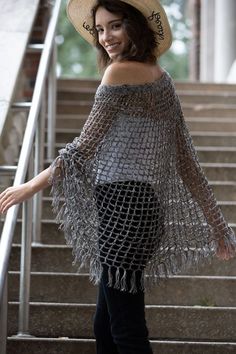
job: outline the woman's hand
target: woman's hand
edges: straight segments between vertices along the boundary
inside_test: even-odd
[[[229,243],[229,244],[226,243],[224,239],[220,239],[218,245],[217,251],[216,252],[216,256],[221,260],[228,260],[232,258],[236,255],[236,250],[235,245]]]
[[[12,206],[16,204],[18,204],[30,198],[35,194],[41,190],[47,187],[49,187],[50,184],[49,179],[51,175],[51,167],[49,167],[29,181],[16,187],[10,187],[8,188],[0,194],[0,214],[5,212]]]
[[[34,194],[33,190],[30,184],[28,182],[21,185],[14,187],[10,187],[8,188],[0,194],[0,214],[6,213],[8,209],[12,206],[16,204],[18,204],[32,197]]]

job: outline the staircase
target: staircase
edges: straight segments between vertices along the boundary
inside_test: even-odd
[[[48,189],[44,194],[42,229],[42,244],[33,246],[32,256],[30,324],[30,334],[35,337],[23,338],[11,337],[17,333],[18,313],[18,302],[21,221],[18,221],[10,264],[9,281],[9,305],[8,354],[63,354],[95,354],[95,343],[93,338],[92,323],[96,299],[96,287],[90,284],[87,273],[76,274],[76,268],[71,265],[72,260],[71,249],[65,245],[63,235],[55,223],[51,208],[51,200]],[[146,313],[150,336],[155,354],[209,353],[222,354],[236,353],[236,258],[227,262],[221,262],[215,259],[209,265],[187,273],[171,277],[146,295]],[[187,123],[191,131],[203,167],[228,222],[236,231],[236,86],[189,83],[177,83],[177,87],[183,106]],[[59,80],[58,91],[56,150],[72,140],[80,131],[91,108],[93,98],[98,82],[82,80]]]

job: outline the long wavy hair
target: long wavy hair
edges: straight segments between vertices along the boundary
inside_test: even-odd
[[[157,59],[154,53],[157,45],[155,33],[149,26],[147,20],[142,13],[132,6],[119,0],[98,0],[92,11],[93,17],[93,26],[95,27],[96,13],[99,7],[103,7],[108,11],[114,14],[120,15],[123,19],[123,23],[129,39],[129,46],[120,56],[118,60],[122,61],[126,60],[131,61],[155,63]],[[99,42],[97,31],[95,29],[95,45],[98,50],[98,67],[101,73],[105,69],[112,61],[106,51]]]

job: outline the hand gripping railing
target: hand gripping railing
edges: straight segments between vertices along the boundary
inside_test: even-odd
[[[44,131],[46,108],[46,102],[45,95],[47,82],[48,100],[48,134],[47,139],[48,147],[47,158],[52,159],[53,155],[55,130],[55,95],[56,91],[55,62],[55,53],[56,49],[55,42],[55,33],[61,4],[61,0],[55,0],[52,13],[43,48],[34,90],[21,150],[14,180],[14,187],[25,182],[27,171],[29,179],[43,168]],[[40,243],[40,230],[37,221],[41,219],[40,209],[41,201],[41,196],[39,193],[31,205],[32,201],[23,203],[22,220],[22,237],[21,254],[19,314],[19,324],[18,335],[29,335],[29,303],[30,285],[32,229],[33,227],[34,241]],[[7,289],[7,274],[15,227],[17,220],[19,205],[15,205],[9,209],[6,216],[0,242],[0,347],[0,354],[6,354],[7,322],[7,306],[8,302]],[[15,167],[9,166],[4,166],[0,169],[0,173],[12,173]],[[34,168],[33,168],[32,152],[35,144]]]

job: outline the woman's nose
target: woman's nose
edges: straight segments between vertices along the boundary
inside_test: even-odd
[[[104,41],[108,41],[112,38],[111,33],[109,30],[104,30]]]

